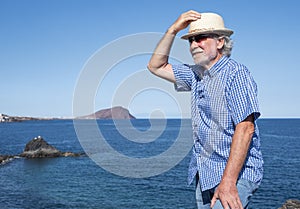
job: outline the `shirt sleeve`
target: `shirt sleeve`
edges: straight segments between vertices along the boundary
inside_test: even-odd
[[[180,65],[173,65],[173,70],[176,82],[175,82],[174,86],[176,91],[189,91],[191,90],[192,78],[192,71],[190,66],[188,65],[182,64]]]
[[[253,78],[247,68],[243,66],[239,66],[239,67],[232,76],[230,76],[227,93],[228,107],[233,119],[234,124],[236,125],[246,119],[249,115],[254,114],[254,121],[260,116],[257,94],[257,86]]]

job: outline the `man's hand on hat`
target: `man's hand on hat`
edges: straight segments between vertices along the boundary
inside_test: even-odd
[[[190,11],[183,13],[179,16],[179,17],[168,30],[168,33],[176,34],[180,31],[188,27],[189,24],[193,21],[195,21],[201,18],[201,14],[200,13],[193,10],[190,10]]]

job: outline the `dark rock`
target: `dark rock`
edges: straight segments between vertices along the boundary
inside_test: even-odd
[[[284,203],[282,207],[278,208],[279,209],[300,209],[300,201],[295,199],[290,199],[288,200]]]
[[[53,146],[47,143],[43,138],[39,136],[40,137],[36,137],[27,143],[25,147],[24,152],[19,155],[20,157],[31,158],[36,158],[55,157],[64,157],[73,156],[73,157],[77,156],[81,156],[83,154],[68,152],[62,152],[57,149]]]
[[[61,154],[61,152],[54,147],[48,144],[44,139],[40,137],[36,137],[26,144],[23,154],[22,152],[19,157],[32,158],[52,157],[59,157]]]
[[[9,155],[0,155],[0,164],[4,164],[10,161],[15,158],[15,156]]]
[[[21,158],[19,157],[28,158],[42,158],[63,157],[73,157],[86,156],[86,154],[84,153],[63,152],[60,151],[53,146],[47,143],[43,138],[39,136],[40,137],[36,137],[27,143],[24,149],[23,153],[22,153],[18,155],[0,155],[0,165],[6,164],[8,162],[16,158]]]
[[[135,119],[135,117],[134,116],[130,114],[129,110],[126,109],[120,106],[117,106],[115,107],[101,110],[89,115],[80,117],[78,118],[82,119]]]

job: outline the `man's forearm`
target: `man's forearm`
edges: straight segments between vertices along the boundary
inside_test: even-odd
[[[237,125],[236,128],[232,141],[231,150],[230,149],[230,154],[222,179],[226,181],[230,181],[230,182],[235,184],[239,176],[241,170],[245,162],[248,153],[254,130],[254,125],[252,120],[252,116],[249,116],[246,120]]]
[[[162,68],[168,64],[169,55],[171,50],[171,48],[177,32],[171,27],[168,30],[158,44],[148,64],[148,67],[151,72],[152,72],[158,69]]]
[[[195,11],[191,10],[189,11],[184,13],[180,15],[178,19],[172,24],[158,44],[147,66],[150,71],[154,74],[162,78],[172,82],[175,83],[175,77],[173,72],[172,65],[168,63],[170,51],[176,35],[178,32],[186,28],[190,23],[190,22],[195,21],[201,17],[201,14]]]
[[[232,208],[239,208],[239,209],[243,207],[241,201],[239,197],[238,192],[236,185],[240,172],[245,162],[249,148],[252,138],[254,130],[253,115],[249,115],[242,123],[237,124],[234,135],[232,141],[229,158],[224,172],[220,183],[211,201],[211,209],[215,204],[217,199],[219,199],[224,208],[228,208],[229,205],[231,209]]]

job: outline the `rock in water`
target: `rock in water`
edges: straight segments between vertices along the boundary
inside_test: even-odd
[[[0,164],[4,164],[8,162],[14,158],[15,158],[15,156],[7,155],[0,155]]]
[[[27,143],[24,150],[22,154],[16,155],[0,155],[0,165],[4,164],[10,161],[15,158],[21,158],[19,157],[30,158],[41,158],[62,157],[73,157],[86,156],[86,154],[84,153],[63,152],[60,151],[53,146],[47,143],[43,138],[39,136],[40,137],[36,137]]]
[[[292,199],[290,199],[288,200],[284,203],[282,207],[278,208],[279,209],[300,209],[300,201],[298,200]]]
[[[62,156],[62,153],[57,149],[51,145],[46,142],[43,138],[39,136],[40,137],[36,137],[27,143],[25,147],[24,152],[20,154],[20,157],[30,158],[34,158],[53,157],[58,157]]]

